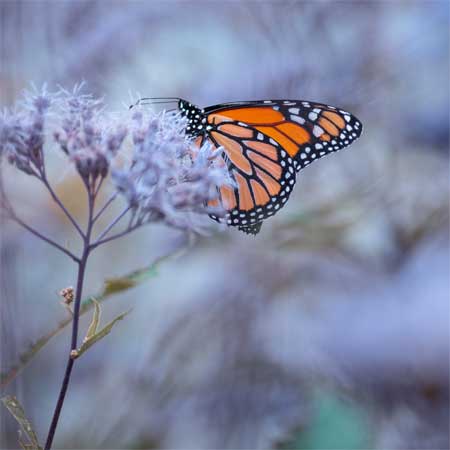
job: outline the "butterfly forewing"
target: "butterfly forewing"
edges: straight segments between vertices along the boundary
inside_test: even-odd
[[[244,122],[279,143],[297,163],[297,170],[302,169],[313,161],[347,146],[360,136],[362,129],[362,124],[357,118],[345,111],[335,107],[315,102],[288,100],[267,100],[244,103],[240,102],[235,104],[231,103],[209,107],[205,111],[209,122],[213,122],[219,118],[223,121],[228,120],[236,120]]]

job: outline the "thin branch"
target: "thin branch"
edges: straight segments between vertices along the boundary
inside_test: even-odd
[[[101,241],[102,238],[107,235],[112,228],[127,214],[130,209],[129,205],[104,229],[98,237],[96,241]],[[127,227],[128,230],[131,227]]]
[[[50,238],[44,235],[26,223],[17,216],[11,204],[10,203],[6,194],[3,182],[3,176],[0,170],[0,194],[2,205],[8,213],[7,218],[13,220],[18,224],[27,230],[40,239],[52,246],[56,248],[68,256],[73,260],[78,263],[80,259],[74,254]],[[41,180],[41,176],[35,176]]]
[[[101,240],[99,239],[92,244],[91,243],[91,248],[92,250],[101,245],[124,236],[132,232],[144,224],[138,223],[130,227],[128,227],[124,230],[107,238],[105,238]]]
[[[97,186],[94,190],[94,197],[96,198],[98,194],[105,179],[105,177],[103,176],[101,176],[100,180]]]
[[[21,220],[16,216],[14,215],[9,218],[27,230],[40,239],[44,241],[50,245],[56,248],[68,256],[73,260],[79,264],[80,259],[74,254],[56,242],[49,238],[45,236],[41,233]]]
[[[82,238],[86,237],[85,236],[79,225],[74,218],[61,201],[51,186],[46,177],[44,173],[43,176],[40,178],[49,191],[49,192],[53,199],[58,205],[76,229]]]
[[[116,191],[107,201],[104,206],[100,209],[94,217],[93,219],[93,223],[95,223],[97,220],[103,213],[108,207],[116,198],[118,194]]]

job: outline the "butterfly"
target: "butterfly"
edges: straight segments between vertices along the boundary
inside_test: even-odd
[[[214,147],[222,150],[218,162],[226,166],[233,183],[219,186],[217,198],[209,201],[207,206],[225,209],[226,214],[222,216],[210,214],[211,219],[233,226],[246,233],[256,235],[260,230],[264,220],[276,214],[287,202],[295,184],[297,173],[317,159],[348,146],[362,134],[362,123],[353,115],[346,111],[336,107],[310,101],[294,100],[268,100],[224,103],[201,108],[181,98],[145,99],[154,101],[151,103],[175,101],[181,114],[187,120],[186,133],[199,147],[208,142]]]

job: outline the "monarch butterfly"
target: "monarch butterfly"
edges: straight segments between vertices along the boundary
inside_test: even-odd
[[[263,220],[275,214],[286,204],[296,181],[296,173],[317,159],[348,146],[362,134],[362,123],[353,115],[339,108],[315,102],[296,100],[268,100],[224,103],[202,108],[180,98],[143,98],[154,103],[176,102],[181,115],[187,119],[186,134],[193,139],[196,145],[201,146],[207,141],[214,147],[223,149],[219,159],[226,166],[235,185],[223,185],[218,188],[218,198],[207,202],[210,207],[222,207],[227,212],[223,218],[210,213],[212,219],[233,226],[246,233],[255,235],[260,231]]]

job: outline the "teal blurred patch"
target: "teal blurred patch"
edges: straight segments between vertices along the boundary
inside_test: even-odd
[[[366,449],[370,448],[370,433],[368,413],[359,405],[342,400],[336,393],[324,391],[318,391],[314,396],[314,412],[309,427],[305,428],[296,435],[288,444],[282,447],[286,449],[310,450],[315,449],[326,449],[330,450],[343,449],[349,450],[354,449]]]

